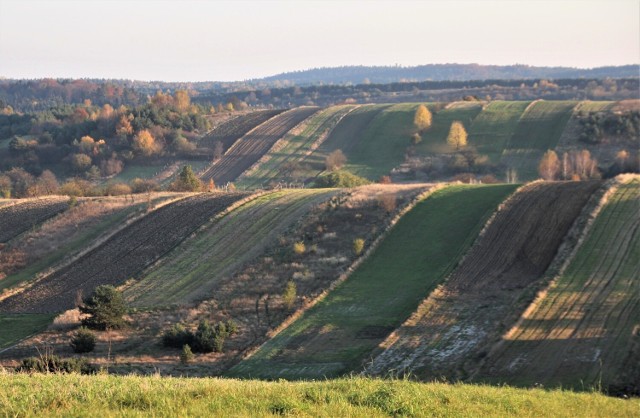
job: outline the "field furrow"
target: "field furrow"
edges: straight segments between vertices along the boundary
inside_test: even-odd
[[[368,371],[374,374],[409,372],[423,378],[434,378],[442,376],[452,379],[465,378],[475,366],[477,356],[517,320],[542,284],[540,281],[568,231],[593,192],[600,186],[599,182],[572,182],[568,183],[537,183],[527,186],[514,195],[497,214],[469,253],[444,284],[425,301],[414,316],[395,332],[394,337],[385,343],[386,350],[373,361]]]
[[[436,192],[418,204],[400,219],[380,245],[350,277],[283,331],[265,344],[253,355],[231,369],[229,375],[274,378],[282,377],[295,379],[331,377],[359,369],[370,354],[418,305],[423,298],[443,280],[472,242],[486,220],[504,198],[516,188],[510,185],[494,186],[452,186]]]
[[[245,171],[258,161],[281,138],[290,130],[320,109],[316,107],[300,107],[285,112],[271,118],[252,130],[234,143],[221,159],[217,161],[200,176],[205,180],[213,179],[219,185],[234,181]]]
[[[15,237],[63,211],[69,207],[68,198],[56,196],[57,197],[28,199],[16,203],[0,207],[0,244],[5,243]]]
[[[233,275],[240,266],[256,257],[282,233],[294,223],[314,205],[334,195],[336,191],[318,190],[290,190],[267,194],[254,199],[236,209],[191,240],[167,256],[166,260],[125,291],[125,296],[135,306],[153,306],[186,303],[209,296],[221,279]]]
[[[559,385],[576,387],[617,384],[628,385],[633,377],[626,372],[639,358],[638,348],[633,345],[640,327],[640,208],[640,180],[636,179],[620,186],[604,206],[567,269],[553,284],[539,303],[521,322],[518,327],[505,336],[488,357],[479,376],[489,379],[518,384],[542,383],[546,385]]]
[[[97,285],[108,284],[118,285],[132,277],[170,251],[212,217],[246,195],[238,192],[233,194],[203,194],[185,198],[157,209],[114,235],[101,245],[70,264],[42,279],[24,291],[0,301],[0,312],[9,313],[44,313],[59,312],[73,307],[79,295],[89,295]]]
[[[240,138],[246,134],[252,129],[265,122],[269,119],[283,112],[283,110],[273,110],[257,111],[236,117],[228,121],[224,122],[215,128],[208,134],[198,141],[198,146],[209,149],[213,152],[216,142],[220,141],[223,146],[223,152],[225,152]]]

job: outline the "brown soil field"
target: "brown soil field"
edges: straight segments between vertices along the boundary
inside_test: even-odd
[[[236,201],[245,197],[247,193],[233,193],[229,194],[202,194],[185,198],[157,209],[115,234],[98,247],[68,265],[36,282],[32,287],[0,301],[0,313],[47,313],[60,312],[74,307],[80,295],[89,295],[97,285],[107,284],[118,285],[131,278],[175,247],[204,223]]]
[[[430,295],[410,319],[382,344],[383,352],[374,359],[368,369],[370,374],[404,373],[409,372],[423,379],[445,377],[449,379],[464,379],[468,377],[493,344],[515,323],[544,283],[545,272],[555,257],[566,235],[594,191],[601,187],[601,182],[579,182],[545,183],[538,182],[524,187],[510,198],[489,223],[470,251],[444,284]]]
[[[68,197],[54,196],[56,197],[26,199],[22,201],[0,207],[0,243],[5,243],[46,220],[65,210],[69,207],[68,201]]]
[[[224,153],[240,138],[259,125],[265,122],[269,119],[283,112],[284,110],[273,110],[257,111],[236,117],[222,123],[216,127],[207,135],[198,141],[198,146],[208,148],[213,150],[215,142],[220,141],[223,145]]]
[[[233,145],[220,160],[216,162],[200,176],[205,180],[213,179],[219,186],[233,181],[254,164],[283,136],[290,130],[310,116],[321,109],[317,107],[300,107],[280,114],[268,120],[252,130],[237,141]]]

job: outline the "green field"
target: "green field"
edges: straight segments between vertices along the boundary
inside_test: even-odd
[[[486,106],[483,110],[473,121],[468,131],[469,135],[468,140],[469,145],[476,148],[479,154],[487,155],[495,163],[499,162],[503,151],[514,132],[520,118],[530,102],[525,101],[521,102],[513,101],[493,101]]]
[[[452,186],[436,192],[418,204],[399,221],[377,249],[348,279],[281,333],[266,343],[250,358],[233,367],[229,374],[235,376],[274,378],[282,377],[296,379],[339,375],[358,368],[377,345],[409,316],[422,300],[444,279],[473,241],[486,220],[504,198],[516,189],[513,185],[493,186]]]
[[[152,178],[163,169],[163,165],[147,165],[127,164],[124,168],[122,172],[113,177],[110,181],[115,182],[123,182],[127,183],[136,178],[148,179]]]
[[[576,393],[558,390],[524,389],[475,385],[409,382],[405,380],[386,380],[355,378],[315,382],[276,382],[244,381],[206,378],[180,378],[61,375],[22,375],[0,374],[0,410],[4,416],[33,417],[66,416],[98,416],[103,417],[156,416],[161,417],[194,416],[270,417],[275,416],[328,417],[376,417],[399,416],[430,417],[539,417],[543,416],[566,417],[634,417],[640,408],[640,399],[626,400],[608,397],[598,393]]]
[[[323,136],[327,136],[339,120],[354,109],[354,106],[345,105],[329,107],[313,115],[304,122],[304,129],[298,133],[289,133],[276,144],[277,150],[269,151],[266,155],[266,161],[248,175],[242,177],[238,184],[241,188],[254,188],[264,186],[270,181],[275,180],[285,179],[289,176],[283,174],[284,164],[298,164],[319,145],[318,141],[323,141]],[[294,172],[292,177],[297,177]],[[316,174],[307,173],[311,176]]]
[[[475,102],[454,102],[447,108],[437,111],[434,108],[434,104],[428,105],[433,115],[432,125],[427,131],[422,134],[422,142],[416,147],[419,153],[424,154],[428,154],[449,153],[453,150],[447,145],[446,141],[451,125],[455,121],[461,121],[468,132],[475,118],[479,115],[482,110],[482,104]],[[410,120],[412,132],[416,132],[413,124],[413,119]],[[406,145],[410,144],[408,136],[406,139]]]
[[[0,314],[0,350],[17,343],[21,340],[34,334],[44,331],[51,322],[55,316],[51,314]],[[2,411],[1,406],[0,411]]]
[[[310,190],[286,190],[270,193],[251,200],[233,211],[166,256],[159,265],[125,291],[125,297],[135,306],[148,307],[188,302],[210,293],[215,287],[217,282],[225,276],[233,273],[234,269],[258,256],[262,250],[280,234],[308,211],[311,206],[329,198],[335,192],[320,189]]]
[[[499,381],[525,385],[537,382],[577,387],[614,383],[635,361],[628,357],[636,331],[640,324],[640,213],[640,180],[636,180],[622,185],[606,203],[588,235],[566,271],[549,290],[545,297],[514,331],[507,336],[499,349],[487,361],[484,373]]]
[[[519,180],[532,180],[538,178],[538,164],[544,152],[550,149],[555,149],[570,118],[574,109],[578,103],[574,101],[545,101],[541,100],[531,104],[521,117],[512,136],[509,140],[500,161],[506,166],[517,170]]]

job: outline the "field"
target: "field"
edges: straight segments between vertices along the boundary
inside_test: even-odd
[[[530,102],[491,101],[473,121],[468,130],[469,135],[468,140],[470,146],[475,147],[480,154],[489,156],[490,160],[495,163],[499,162],[503,151],[514,132],[520,118]]]
[[[256,198],[234,210],[207,229],[199,232],[198,236],[168,255],[167,259],[126,290],[125,296],[135,306],[162,306],[187,303],[210,294],[225,276],[233,275],[240,266],[256,257],[275,239],[302,216],[309,211],[310,207],[332,196],[335,192],[323,190],[292,190],[270,193]]]
[[[638,376],[628,375],[638,365],[640,350],[633,348],[633,339],[638,340],[640,322],[640,182],[637,178],[619,187],[604,206],[567,269],[552,285],[533,309],[525,315],[520,323],[503,338],[503,342],[490,353],[480,374],[496,381],[527,385],[533,382],[575,388],[626,383],[634,379],[638,386]]]
[[[472,125],[475,118],[479,115],[482,110],[482,104],[475,102],[454,102],[449,106],[440,110],[436,110],[434,104],[428,105],[433,115],[433,121],[432,125],[427,131],[422,134],[422,142],[416,146],[418,153],[425,155],[443,153],[450,153],[452,150],[446,141],[452,122],[456,121],[460,121],[468,131]],[[411,119],[410,125],[413,133],[415,130],[413,123],[413,119]],[[407,145],[411,144],[408,136],[406,140]]]
[[[2,227],[0,230],[0,244],[5,243],[46,220],[65,210],[69,207],[68,198],[64,197],[53,197],[49,198],[36,198],[19,201],[11,205],[6,205],[0,208],[0,223]]]
[[[5,348],[10,346],[31,335],[43,331],[51,322],[55,315],[51,314],[0,314],[0,328],[2,331],[0,334],[0,352]]]
[[[67,265],[38,281],[34,285],[22,292],[0,301],[0,312],[9,313],[51,313],[73,308],[79,295],[89,295],[96,286],[103,284],[120,284],[129,279],[172,249],[200,227],[205,222],[230,205],[245,196],[244,194],[202,194],[180,200],[153,211],[112,236],[101,245]]]
[[[471,244],[485,221],[498,205],[516,187],[509,185],[495,186],[452,186],[436,192],[418,204],[400,219],[380,245],[350,277],[283,331],[263,345],[256,353],[230,370],[229,375],[268,378],[320,378],[324,376],[335,376],[360,368],[373,349],[392,331],[410,315],[420,302],[452,269],[459,258]],[[446,240],[437,239],[446,236]]]
[[[213,379],[96,376],[16,375],[0,374],[0,408],[9,416],[131,416],[150,415],[163,417],[188,416],[249,416],[254,417],[291,415],[307,417],[334,417],[339,416],[362,417],[408,416],[425,417],[437,416],[450,417],[474,416],[491,417],[520,416],[532,417],[549,415],[552,410],[555,417],[631,417],[637,415],[640,401],[616,399],[595,393],[575,393],[558,390],[523,389],[456,384],[421,383],[399,380],[379,380],[358,378],[313,382],[268,382]]]
[[[246,115],[239,116],[222,123],[216,127],[207,135],[202,138],[198,141],[198,146],[213,150],[216,142],[219,141],[223,144],[223,151],[225,152],[240,138],[256,127],[265,122],[269,119],[283,112],[285,110],[267,110],[265,111],[258,111],[252,112]]]
[[[239,185],[244,188],[264,187],[270,182],[295,180],[300,181],[305,181],[300,172],[306,172],[311,167],[302,167],[301,162],[316,149],[320,146],[325,139],[329,136],[334,128],[344,117],[358,107],[354,106],[344,105],[329,107],[313,115],[300,125],[295,131],[291,131],[287,134],[263,157],[264,161],[259,164],[255,169],[242,175]]]
[[[200,176],[204,180],[213,179],[217,185],[223,185],[228,182],[233,182],[245,171],[255,164],[271,147],[291,129],[319,110],[317,107],[299,107],[282,113],[268,120],[249,132],[233,144],[220,160],[216,162]]]
[[[383,344],[385,351],[375,358],[367,372],[376,374],[397,373],[410,373],[422,379],[445,378],[452,380],[468,378],[476,363],[479,355],[516,322],[542,285],[540,281],[556,254],[565,236],[593,192],[600,186],[600,182],[571,182],[567,183],[534,183],[517,192],[496,215],[461,263],[440,287],[425,300],[415,314]]]
[[[577,103],[573,101],[536,101],[529,106],[520,119],[513,134],[508,142],[501,160],[506,166],[517,169],[519,180],[531,180],[538,177],[537,166],[544,152],[550,149],[555,149],[557,145]]]

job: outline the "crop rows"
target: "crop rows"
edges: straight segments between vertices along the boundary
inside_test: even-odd
[[[206,136],[199,141],[198,145],[213,150],[214,144],[219,140],[222,144],[225,152],[240,138],[257,126],[265,122],[269,119],[283,112],[285,110],[265,110],[263,111],[257,111],[234,118],[221,124],[214,129]]]
[[[60,197],[46,198],[31,199],[4,207],[0,207],[0,243],[5,243],[24,232],[65,210],[69,207],[68,203],[68,199]]]
[[[520,384],[542,383],[546,385],[558,385],[578,387],[614,383],[625,374],[630,367],[637,367],[639,352],[633,359],[632,345],[640,327],[640,227],[640,181],[636,179],[620,187],[603,207],[592,228],[565,272],[557,280],[538,304],[489,356],[481,373],[498,381]]]
[[[489,215],[515,187],[510,185],[494,186],[454,186],[438,191],[419,203],[400,219],[380,245],[350,277],[283,331],[265,344],[252,356],[232,368],[229,375],[271,378],[319,378],[336,376],[359,368],[377,346],[414,311],[422,299],[441,282],[471,243]]]
[[[335,192],[319,190],[291,190],[272,193],[254,199],[234,210],[188,243],[170,254],[162,263],[125,291],[125,296],[136,306],[154,306],[189,302],[210,295],[212,291],[223,278],[233,275],[236,269],[259,255],[275,238],[307,212],[311,206],[329,198]]]
[[[424,378],[445,376],[454,379],[465,377],[478,352],[505,331],[504,327],[514,323],[527,306],[527,302],[519,303],[521,298],[532,297],[540,286],[540,281],[568,231],[591,195],[600,186],[599,182],[536,184],[517,192],[498,213],[469,253],[440,289],[424,301],[417,313],[397,331],[392,341],[388,342],[386,351],[376,358],[368,370],[373,373],[400,372],[407,371]]]
[[[11,313],[46,313],[62,311],[74,307],[78,294],[89,295],[96,286],[104,284],[118,285],[131,278],[172,249],[212,217],[246,195],[238,193],[218,195],[205,194],[186,198],[159,208],[117,233],[100,246],[68,265],[37,282],[30,288],[0,302],[0,312]]]
[[[268,159],[262,163],[254,170],[245,174],[242,178],[241,184],[245,187],[258,187],[270,181],[281,179],[286,180],[293,177],[301,177],[295,172],[308,170],[301,166],[300,162],[320,146],[339,122],[358,107],[347,105],[329,107],[308,118],[300,127],[300,132],[290,132],[281,139],[276,146],[264,156]],[[298,180],[305,181],[304,176]]]
[[[262,157],[278,140],[299,123],[318,111],[318,107],[300,107],[280,114],[268,120],[251,131],[235,142],[222,158],[214,163],[201,177],[205,180],[213,179],[218,185],[233,181]]]

